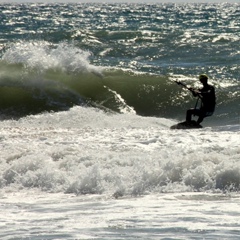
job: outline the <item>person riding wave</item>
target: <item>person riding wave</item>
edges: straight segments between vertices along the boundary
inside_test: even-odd
[[[192,119],[192,115],[197,116],[199,117],[197,121],[198,125],[202,122],[205,117],[212,116],[214,112],[216,103],[215,88],[211,85],[208,84],[208,76],[205,74],[201,74],[199,77],[200,82],[202,83],[203,87],[199,89],[195,89],[191,88],[189,89],[192,93],[194,97],[199,97],[201,100],[201,104],[200,108],[192,108],[188,110],[187,109],[186,118],[186,122],[190,123]]]

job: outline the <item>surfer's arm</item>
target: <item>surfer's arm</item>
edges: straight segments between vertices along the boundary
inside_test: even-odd
[[[210,89],[205,90],[201,90],[199,91],[199,95],[201,98],[206,97],[211,95],[215,95],[215,89],[212,87],[208,88]]]
[[[193,88],[189,88],[189,89],[192,93],[194,97],[201,97],[201,92],[198,90]]]

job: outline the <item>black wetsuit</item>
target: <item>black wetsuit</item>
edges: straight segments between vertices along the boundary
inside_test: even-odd
[[[210,116],[212,115],[215,109],[216,101],[215,93],[215,89],[213,86],[206,84],[200,89],[198,89],[198,92],[192,92],[195,97],[199,97],[201,100],[201,104],[200,108],[190,109],[187,111],[186,120],[188,122],[190,122],[193,114],[194,115],[199,116],[197,123],[200,124],[203,120],[205,117]]]

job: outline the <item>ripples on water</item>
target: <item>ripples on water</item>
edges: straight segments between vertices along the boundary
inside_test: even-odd
[[[179,77],[185,80],[194,80],[199,73],[207,72],[214,84],[218,89],[218,104],[224,104],[226,98],[233,99],[234,113],[236,106],[235,101],[239,94],[238,88],[239,70],[239,44],[240,30],[239,14],[240,4],[223,4],[8,4],[0,5],[1,14],[0,19],[0,54],[3,60],[12,64],[20,63],[29,68],[37,68],[37,72],[50,69],[59,69],[69,71],[75,74],[76,70],[93,72],[99,76],[96,66],[118,68],[134,72],[158,75],[171,76],[175,78]],[[151,82],[150,75],[146,76],[146,82],[140,84],[144,85],[145,93],[154,88],[158,91],[156,86],[147,86],[147,82]],[[125,81],[132,82],[137,80],[125,75],[120,75]],[[125,94],[116,86],[112,89],[122,96]],[[159,110],[158,106],[150,113],[155,115]],[[138,108],[131,98],[130,102],[134,108]],[[138,113],[146,114],[145,110]],[[12,75],[6,78],[12,79]],[[115,81],[111,80],[111,84]],[[228,104],[225,108],[229,108]]]
[[[143,4],[45,4],[23,4],[15,5],[7,4],[0,6],[2,14],[0,18],[1,36],[2,47],[6,45],[6,41],[27,40],[44,40],[56,44],[60,41],[75,41],[79,48],[86,49],[92,52],[96,57],[92,60],[98,64],[109,66],[130,67],[134,69],[152,72],[160,71],[168,71],[173,68],[177,68],[180,73],[182,68],[191,68],[191,72],[197,68],[198,71],[206,65],[218,65],[217,74],[222,74],[228,75],[229,70],[235,75],[237,67],[234,63],[239,57],[238,45],[239,39],[239,4]],[[226,65],[226,58],[232,63],[231,67]]]
[[[7,106],[20,109],[20,105],[27,106],[27,115],[17,120],[10,119],[0,122],[0,151],[0,202],[1,214],[0,239],[21,239],[147,239],[173,238],[189,239],[216,238],[239,239],[239,191],[240,187],[239,140],[239,68],[240,4],[234,4],[83,4],[1,4],[0,9],[0,109]],[[169,118],[184,114],[191,97],[170,81],[175,77],[192,84],[197,75],[203,71],[208,72],[218,92],[218,104],[213,126],[198,130],[170,131],[169,127],[175,122]],[[89,98],[110,108],[134,109],[138,114],[109,114],[96,108],[71,106]],[[61,109],[69,106],[68,111],[53,112],[48,110]],[[223,127],[216,126],[218,116],[223,122]],[[35,109],[45,113],[29,115]],[[231,120],[226,121],[227,114]],[[102,67],[108,68],[101,72]]]

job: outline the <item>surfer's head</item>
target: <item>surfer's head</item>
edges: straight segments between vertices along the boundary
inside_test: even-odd
[[[207,83],[208,79],[208,76],[205,74],[201,74],[200,76],[199,74],[199,79],[201,83]]]

